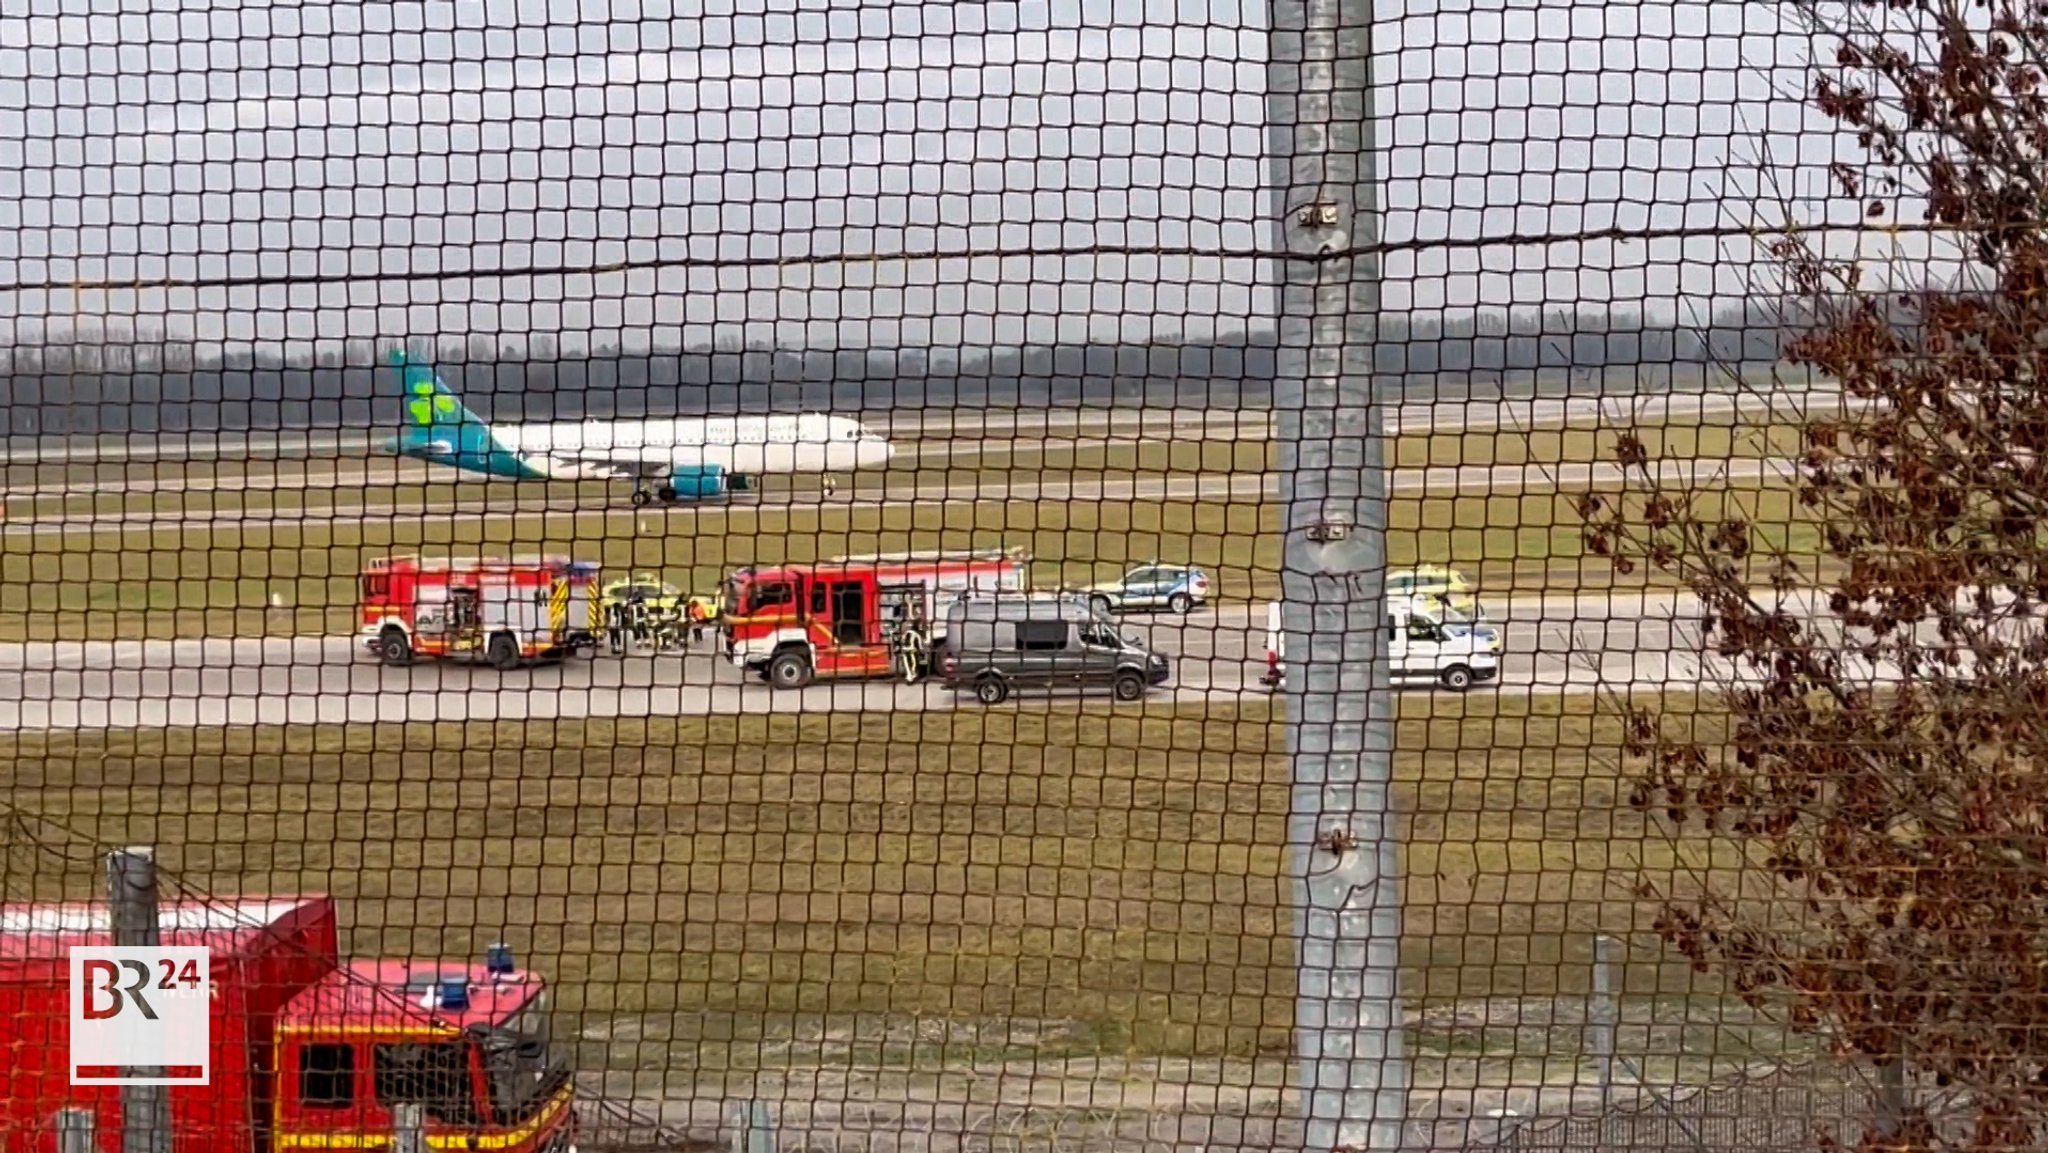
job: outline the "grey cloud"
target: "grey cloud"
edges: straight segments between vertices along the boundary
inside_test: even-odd
[[[1243,250],[1265,245],[1265,6],[1252,0],[995,0],[928,4],[559,0],[289,4],[58,0],[53,15],[0,18],[0,281],[444,271],[449,280],[267,292],[13,294],[25,337],[46,314],[129,312],[202,340],[295,341],[440,332],[595,332],[630,345],[706,342],[721,332],[818,346],[1203,337],[1260,326],[1272,307],[1267,271],[1246,260],[985,258],[559,278],[459,276],[473,270],[553,264],[1128,244]],[[1767,5],[1702,2],[1380,2],[1376,69],[1390,241],[1749,221],[1776,189],[1792,189],[1808,212],[1829,212],[1817,174],[1844,144],[1797,103],[1811,46]],[[1746,245],[1676,242],[1424,249],[1388,261],[1388,307],[1424,310],[1617,302],[1664,314],[1743,294],[1758,272]]]

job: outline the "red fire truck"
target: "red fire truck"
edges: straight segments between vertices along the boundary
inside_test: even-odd
[[[947,608],[962,592],[985,590],[1021,591],[1028,587],[1030,557],[1018,550],[916,552],[846,556],[819,563],[742,568],[730,574],[722,593],[725,612],[720,621],[726,655],[734,666],[756,673],[776,688],[802,688],[817,678],[868,678],[897,675],[914,681],[928,669],[931,646],[942,640]]]
[[[391,666],[405,666],[419,656],[481,658],[500,670],[531,661],[593,651],[602,629],[598,565],[556,556],[500,558],[425,558],[407,555],[373,560],[361,573],[360,636],[365,649]]]
[[[323,895],[164,904],[158,912],[162,945],[210,948],[209,1083],[168,1089],[172,1153],[282,1153],[287,1150],[376,1148],[390,1144],[396,1103],[421,1105],[428,1147],[547,1153],[573,1148],[573,1077],[547,1035],[545,982],[517,969],[508,950],[493,945],[482,965],[394,960],[350,961],[339,958],[336,905]],[[70,947],[113,943],[106,908],[93,905],[0,905],[0,1148],[55,1152],[55,1115],[70,1108],[91,1111],[97,1153],[120,1151],[121,1089],[112,1085],[71,1085],[68,1014]],[[114,1075],[88,1066],[83,1076]]]

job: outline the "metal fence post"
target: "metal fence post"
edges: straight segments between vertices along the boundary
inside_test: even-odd
[[[95,1117],[91,1110],[79,1108],[68,1108],[57,1111],[55,1118],[58,1153],[93,1153],[94,1145]]]
[[[140,846],[116,850],[107,857],[107,883],[113,946],[118,947],[156,947],[160,945],[158,889],[152,847]],[[168,1090],[164,1085],[124,1085],[120,1090],[122,1106],[121,1141],[122,1153],[169,1153],[171,1142]],[[126,1075],[160,1077],[166,1072],[160,1067],[139,1066],[126,1069]]]
[[[392,1148],[394,1153],[425,1153],[423,1106],[416,1102],[393,1103],[391,1110],[394,1130]]]
[[[1274,406],[1286,518],[1282,586],[1292,790],[1289,839],[1298,942],[1296,1040],[1306,1149],[1392,1150],[1404,1145],[1409,1079],[1398,985],[1401,908],[1390,791],[1395,717],[1382,640],[1386,552],[1385,416],[1376,363],[1381,301],[1380,219],[1373,152],[1372,5],[1370,0],[1272,0],[1267,114],[1281,264]]]
[[[1613,937],[1596,934],[1591,1013],[1592,1031],[1591,1041],[1596,1063],[1600,1107],[1604,1115],[1611,1105],[1615,1051],[1615,1033],[1618,1016],[1615,995],[1615,965],[1618,943]]]
[[[769,1112],[766,1103],[758,1100],[750,1100],[734,1104],[733,1113],[732,1153],[778,1153],[779,1140],[774,1121]]]

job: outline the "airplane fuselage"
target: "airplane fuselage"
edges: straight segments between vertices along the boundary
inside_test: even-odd
[[[398,450],[408,456],[491,475],[538,480],[630,479],[657,485],[667,473],[713,470],[743,478],[766,474],[833,473],[886,466],[894,452],[888,442],[850,419],[819,414],[571,422],[477,427],[413,429]]]
[[[738,475],[845,472],[887,465],[890,456],[887,444],[852,420],[812,414],[797,416],[762,416],[578,422],[493,427],[503,445],[561,480],[605,474],[603,462],[650,463],[667,460],[682,468],[713,466]]]

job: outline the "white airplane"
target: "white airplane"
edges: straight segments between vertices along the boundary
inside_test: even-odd
[[[751,489],[762,474],[821,474],[831,490],[833,474],[886,466],[895,454],[888,440],[848,418],[819,414],[627,420],[493,426],[471,413],[430,366],[410,363],[401,352],[393,356],[404,383],[403,431],[381,446],[389,453],[490,476],[527,480],[631,480],[636,507],[658,497],[665,502],[708,498]]]

